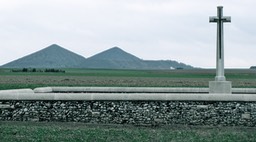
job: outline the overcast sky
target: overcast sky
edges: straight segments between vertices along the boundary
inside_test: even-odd
[[[218,5],[224,6],[224,16],[231,16],[231,23],[225,23],[224,30],[225,67],[230,68],[247,68],[256,64],[256,0],[143,0],[0,0],[0,65],[40,50],[52,44],[57,44],[65,48],[81,55],[87,58],[112,47],[117,46],[126,51],[142,59],[162,60],[174,60],[188,64],[196,67],[215,68],[216,52],[216,23],[209,23],[209,16],[216,16]]]

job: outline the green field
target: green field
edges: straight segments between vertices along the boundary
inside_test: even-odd
[[[112,86],[119,87],[117,86],[126,87],[208,87],[208,82],[214,80],[215,70],[211,69],[202,69],[180,70],[121,70],[81,69],[64,69],[66,73],[56,73],[34,72],[13,72],[9,69],[0,69],[0,89],[34,88],[36,87],[55,86]],[[233,87],[256,87],[256,70],[242,69],[230,69],[226,71],[226,76],[227,80],[232,81]]]
[[[252,142],[256,141],[256,128],[227,127],[201,127],[175,126],[147,127],[140,127],[124,125],[97,125],[78,123],[51,123],[44,122],[40,123],[30,122],[0,122],[0,134],[1,142],[13,142],[22,141],[31,142],[38,141],[61,142],[79,141],[88,142],[129,142]]]

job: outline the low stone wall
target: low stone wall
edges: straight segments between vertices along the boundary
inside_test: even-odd
[[[1,100],[0,103],[0,121],[45,121],[78,122],[102,124],[122,124],[145,125],[179,124],[190,125],[210,125],[233,126],[256,126],[256,102],[243,102],[225,101],[221,102],[217,101],[60,101],[50,101],[46,100],[40,101],[36,100],[18,101],[20,100],[5,101]]]
[[[45,88],[10,90],[0,91],[0,121],[42,121],[65,122],[78,122],[102,124],[121,124],[144,125],[170,125],[174,124],[193,125],[248,126],[256,127],[256,88],[233,88],[233,94],[212,94],[206,93],[208,88],[138,88],[102,87],[47,87]]]

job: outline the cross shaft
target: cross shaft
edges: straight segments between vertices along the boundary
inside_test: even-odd
[[[214,16],[210,17],[209,21],[212,22],[217,23],[217,45],[216,64],[216,75],[215,80],[218,81],[224,81],[226,80],[224,74],[224,44],[223,27],[223,23],[226,22],[231,22],[231,17],[229,17],[223,16],[223,8],[222,6],[218,6],[217,9],[217,16]]]

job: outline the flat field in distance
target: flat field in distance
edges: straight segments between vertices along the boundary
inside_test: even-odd
[[[96,69],[61,69],[66,71],[65,73],[39,72],[12,72],[11,69],[0,69],[0,90],[8,89],[29,88],[41,87],[50,86],[97,86],[120,87],[208,87],[208,82],[214,80],[215,74],[215,69],[200,69],[178,70],[118,70]],[[227,69],[225,75],[228,81],[232,81],[233,87],[244,87],[249,88],[251,87],[256,88],[256,70],[250,69]]]

